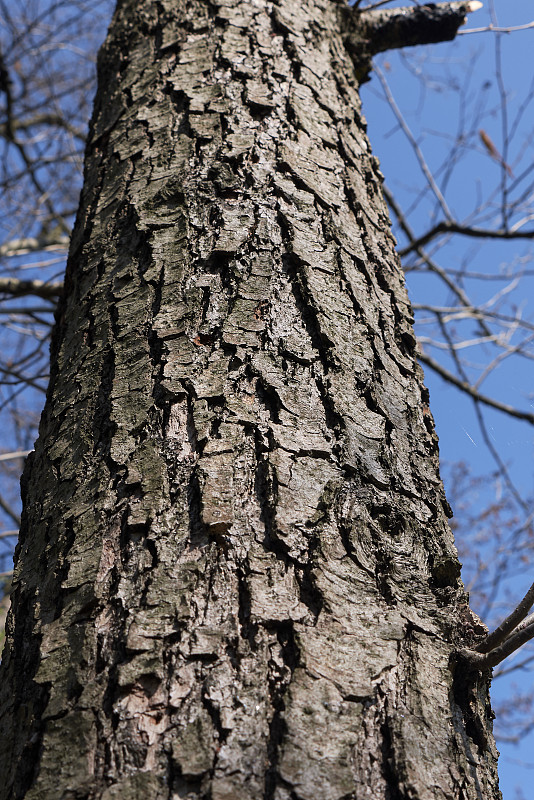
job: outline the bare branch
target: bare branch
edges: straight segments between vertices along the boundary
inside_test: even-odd
[[[19,530],[17,529],[18,530],[13,530],[3,531],[0,535],[0,539],[4,539],[17,537],[19,534]]]
[[[452,384],[477,401],[496,409],[518,419],[524,420],[534,425],[534,414],[527,412],[520,411],[512,406],[502,403],[477,391],[472,385],[465,381],[460,380],[452,373],[437,362],[430,356],[425,353],[419,353],[419,360],[428,366],[448,382]]]
[[[18,239],[14,239],[0,246],[0,257],[7,257],[23,255],[32,252],[38,252],[44,250],[52,251],[57,250],[67,250],[69,244],[70,236],[60,233],[55,234],[49,234],[37,237],[27,237]]]
[[[61,127],[84,144],[86,139],[85,131],[69,123],[65,117],[58,114],[48,113],[38,113],[26,119],[11,120],[8,127],[7,123],[0,124],[0,135],[12,140],[12,136],[8,135],[8,131],[25,130],[42,125]]]
[[[499,645],[489,652],[484,654],[476,651],[467,649],[460,651],[460,655],[464,657],[472,664],[481,670],[492,668],[498,664],[534,637],[534,622],[525,627],[517,630],[513,633]]]
[[[444,215],[453,223],[453,216],[440,189],[437,184],[434,177],[416,140],[405,120],[392,94],[384,74],[378,67],[375,67],[375,72],[382,86],[389,104],[400,126],[411,145],[418,161],[421,169],[428,183],[440,205]]]
[[[474,649],[481,653],[488,653],[503,642],[527,615],[534,602],[534,582],[521,601],[507,618]]]
[[[0,462],[11,460],[19,458],[25,458],[32,450],[21,450],[19,451],[15,451],[7,453],[0,454]]]
[[[0,494],[0,507],[4,512],[15,524],[15,525],[20,526],[21,518],[2,497]]]
[[[63,290],[63,282],[48,283],[40,280],[23,280],[11,278],[0,278],[0,294],[6,294],[15,297],[30,295],[36,296],[45,299],[53,299],[61,297]]]
[[[436,225],[420,237],[411,241],[409,245],[398,252],[401,257],[425,245],[438,236],[442,234],[450,234],[454,233],[474,238],[495,239],[509,240],[510,239],[534,239],[534,231],[508,230],[501,229],[497,230],[486,229],[464,225],[450,220],[444,220]]]
[[[534,21],[523,25],[507,27],[498,27],[492,24],[484,27],[469,29],[458,31],[458,35],[462,34],[484,33],[488,32],[501,33],[510,33],[534,28]]]

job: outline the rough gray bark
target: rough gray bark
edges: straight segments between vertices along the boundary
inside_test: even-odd
[[[2,667],[2,799],[94,799],[329,800],[492,800],[499,797],[486,676],[464,671],[453,659],[456,648],[481,632],[467,607],[438,471],[437,441],[417,360],[409,306],[380,187],[381,177],[366,136],[353,66],[344,45],[341,4],[327,0],[157,0],[121,0],[99,63],[99,91],[88,146],[85,183],[52,350],[52,378],[38,442],[23,477],[25,509],[14,580],[13,609]]]

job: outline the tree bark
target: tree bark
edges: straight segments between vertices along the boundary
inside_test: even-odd
[[[454,652],[482,632],[467,605],[438,469],[437,441],[417,360],[411,313],[380,187],[381,176],[366,137],[353,65],[344,44],[342,3],[329,0],[157,0],[121,0],[99,59],[99,87],[87,151],[85,181],[52,348],[52,377],[38,442],[23,477],[24,511],[1,682],[2,799],[249,800],[491,800],[499,798],[487,676],[456,666]]]

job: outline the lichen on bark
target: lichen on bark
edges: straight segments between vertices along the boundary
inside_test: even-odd
[[[438,471],[437,441],[417,360],[411,312],[381,190],[381,176],[366,137],[355,74],[340,24],[340,3],[329,0],[121,1],[99,59],[99,88],[88,144],[84,185],[52,351],[52,377],[38,443],[24,475],[25,518],[17,554],[11,622],[2,670],[2,798],[186,798],[288,800],[499,798],[486,684],[456,691],[452,663],[460,614],[468,633],[472,627]]]

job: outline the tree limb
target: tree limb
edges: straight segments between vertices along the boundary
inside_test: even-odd
[[[0,454],[0,462],[11,460],[18,458],[25,458],[32,450],[21,450],[20,451],[16,451],[5,453]]]
[[[492,239],[534,239],[534,231],[494,230],[468,226],[448,220],[443,220],[420,237],[414,240],[404,248],[398,251],[401,257],[425,245],[438,235],[452,233],[456,233],[470,237]]]
[[[482,394],[466,381],[462,381],[449,371],[443,367],[431,357],[424,353],[419,353],[418,357],[420,361],[428,366],[443,378],[443,379],[457,387],[477,401],[517,418],[528,422],[534,425],[534,414],[528,412],[524,412],[506,404],[500,402],[486,395]]]
[[[7,516],[11,518],[15,525],[20,526],[21,521],[20,517],[0,495],[0,509],[2,509]]]
[[[454,39],[461,25],[465,23],[467,14],[482,7],[482,3],[477,0],[463,0],[459,2],[430,3],[420,6],[382,10],[361,10],[359,21],[370,55],[388,50],[410,46],[435,43]]]
[[[507,618],[491,633],[481,642],[477,645],[476,650],[481,653],[488,653],[503,642],[527,615],[529,610],[534,602],[534,582],[522,600]]]
[[[67,250],[71,236],[58,232],[53,233],[43,234],[36,237],[28,237],[11,240],[0,246],[0,257],[9,257],[23,255],[30,252],[35,252],[43,250]]]
[[[27,130],[33,127],[44,125],[60,127],[85,144],[86,137],[85,132],[80,128],[69,123],[67,119],[61,115],[48,112],[45,113],[37,113],[33,116],[26,119],[16,120],[11,119],[9,123],[4,123],[0,124],[0,136],[5,137],[11,140],[13,136],[13,132],[19,130]]]
[[[48,283],[40,280],[22,280],[11,278],[0,278],[0,294],[10,295],[13,297],[32,295],[50,300],[61,297],[63,292],[63,282]]]
[[[534,602],[534,582],[521,601],[512,612],[494,631],[489,634],[473,649],[464,649],[460,651],[459,655],[466,659],[469,663],[481,670],[491,668],[497,665],[527,642],[534,637],[534,614],[527,615]]]
[[[481,653],[475,650],[465,649],[460,651],[460,655],[465,658],[474,666],[481,670],[492,668],[497,665],[531,639],[534,638],[534,621],[528,625],[517,629],[499,645],[487,653]]]

